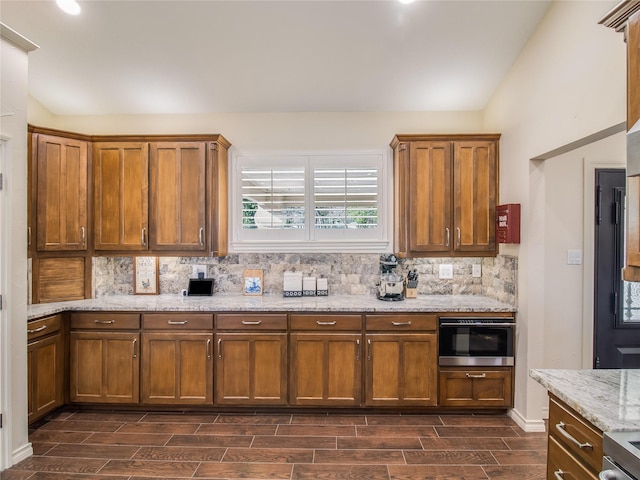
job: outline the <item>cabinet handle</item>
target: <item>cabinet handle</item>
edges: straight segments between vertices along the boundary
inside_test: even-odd
[[[564,472],[560,469],[558,469],[558,470],[554,472],[554,475],[557,480],[563,480],[564,478]]]
[[[204,246],[204,228],[201,227],[199,230],[198,239],[199,237],[199,242],[200,246]]]
[[[466,373],[466,377],[472,379],[479,379],[486,378],[486,373],[478,374],[474,374]]]
[[[47,325],[43,325],[35,329],[29,329],[28,328],[27,333],[31,334],[32,333],[37,333],[42,331],[46,329],[47,327]]]
[[[367,360],[370,361],[371,361],[372,356],[371,355],[371,346],[372,344],[370,339],[367,340],[368,347]]]
[[[446,232],[446,247],[449,247],[450,245],[450,230],[447,226],[447,228],[445,228]]]
[[[168,323],[170,325],[184,325],[188,323],[188,321],[173,321],[169,320]]]
[[[335,321],[328,321],[330,322],[322,321],[316,321],[317,325],[322,326],[331,326],[336,325],[337,322]]]
[[[132,356],[133,358],[137,358],[137,347],[136,349],[137,343],[137,339],[133,339],[132,344]]]
[[[211,339],[207,339],[206,348],[206,353],[207,359],[211,359],[211,354],[210,350],[211,344]]]
[[[143,227],[141,231],[141,241],[143,246],[146,246],[146,228]]]
[[[360,339],[357,339],[356,342],[356,361],[359,361],[360,359]]]
[[[400,322],[392,321],[392,325],[395,326],[411,326],[412,322],[410,321],[404,322]]]
[[[460,227],[457,227],[457,243],[456,247],[459,248],[460,248],[461,244],[461,231]]]
[[[219,338],[217,344],[218,354],[218,358],[221,359],[222,359],[221,344],[222,340],[220,339]]]
[[[31,231],[31,227],[29,227],[27,228],[28,234],[28,245],[31,245],[32,241]]]
[[[115,322],[116,321],[112,319],[110,320],[94,320],[94,323],[97,324],[114,324]]]
[[[241,323],[244,325],[259,325],[263,322],[261,321],[249,321],[243,320]]]
[[[581,443],[574,437],[566,431],[566,425],[564,422],[560,422],[555,426],[559,433],[563,435],[567,439],[573,443],[581,449],[592,449],[593,447],[589,442]]]
[[[86,238],[85,233],[85,228],[83,225],[81,228],[81,246],[84,247],[85,245]]]

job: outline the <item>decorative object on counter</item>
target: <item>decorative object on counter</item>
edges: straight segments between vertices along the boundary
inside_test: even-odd
[[[196,279],[191,278],[193,279],[189,279],[189,283],[187,293],[188,296],[211,296],[213,293],[214,282],[213,279],[200,278]]]
[[[244,287],[243,291],[244,295],[263,295],[263,270],[259,269],[248,269],[244,271]]]
[[[380,256],[380,264],[381,276],[377,285],[378,287],[378,291],[377,298],[381,300],[390,301],[399,301],[404,300],[404,276],[392,272],[398,265],[398,258],[393,254],[388,254]]]
[[[328,296],[329,292],[328,291],[328,279],[326,278],[321,277],[316,279],[316,295],[319,296]]]
[[[134,295],[155,295],[159,294],[158,269],[158,256],[137,256],[134,260]]]
[[[283,297],[301,297],[303,293],[303,276],[301,272],[284,272],[283,293]]]
[[[302,289],[303,293],[303,296],[316,296],[316,278],[314,277],[303,277],[303,285]]]
[[[407,274],[405,290],[405,298],[417,298],[418,276],[417,269],[413,269]]]

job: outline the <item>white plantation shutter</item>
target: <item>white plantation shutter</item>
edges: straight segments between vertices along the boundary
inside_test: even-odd
[[[378,194],[379,172],[375,167],[363,167],[323,168],[314,168],[314,209],[315,215],[314,224],[315,228],[331,229],[336,228],[375,228],[378,224]]]
[[[384,227],[392,207],[384,204],[386,189],[390,187],[391,181],[385,172],[390,170],[386,152],[368,153],[267,156],[253,155],[235,155],[231,190],[233,195],[232,210],[232,251],[270,251],[275,252],[298,251],[387,251],[390,247]]]
[[[275,168],[271,169],[249,168],[244,168],[241,173],[242,183],[241,190],[243,207],[242,208],[242,229],[281,229],[304,228],[305,224],[305,171],[303,167],[298,168]]]

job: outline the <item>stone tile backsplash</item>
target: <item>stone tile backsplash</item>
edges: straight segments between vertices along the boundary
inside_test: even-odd
[[[205,265],[207,272],[206,277],[214,279],[214,293],[242,293],[244,269],[262,269],[264,277],[264,294],[281,295],[284,271],[302,272],[304,276],[324,277],[328,279],[330,294],[373,295],[376,291],[376,286],[379,276],[379,254],[295,254],[234,254],[223,257],[159,257],[160,268],[159,289],[162,294],[178,293],[186,288],[193,271],[193,265]],[[494,258],[417,258],[400,260],[396,272],[405,275],[409,270],[416,269],[419,276],[418,294],[483,294],[515,306],[517,297],[517,257],[499,255]],[[94,297],[123,294],[133,294],[133,257],[93,257]],[[450,264],[453,268],[453,279],[439,279],[439,268],[440,264]],[[482,276],[478,278],[472,276],[473,264],[481,265]]]

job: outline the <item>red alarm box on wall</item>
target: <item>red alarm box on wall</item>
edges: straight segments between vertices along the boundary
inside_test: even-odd
[[[496,207],[496,238],[498,243],[505,243],[520,244],[520,204],[504,204]]]

